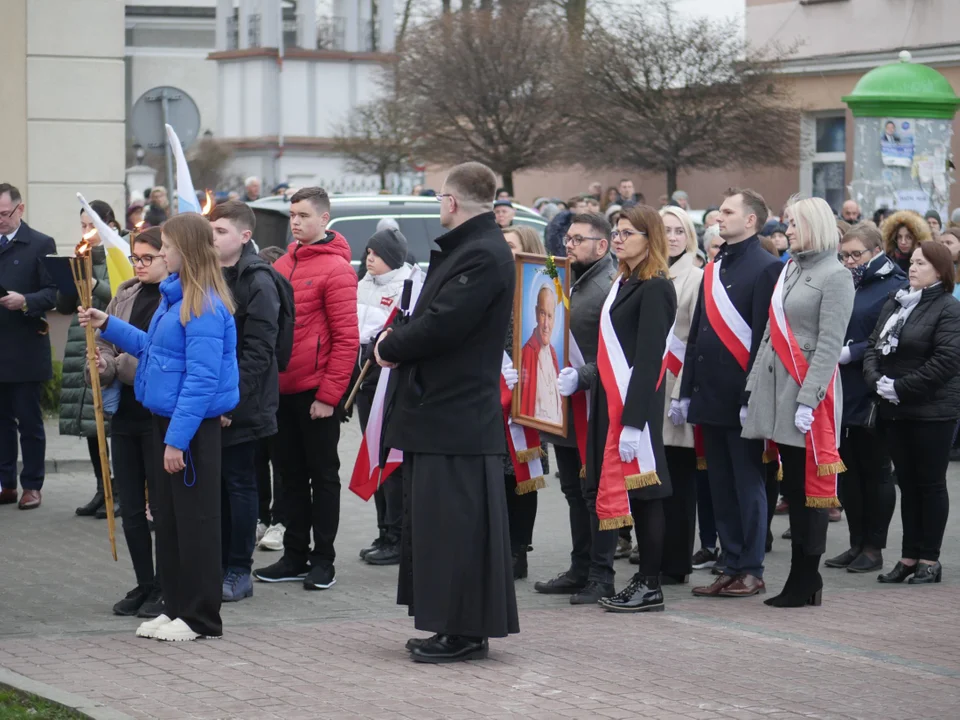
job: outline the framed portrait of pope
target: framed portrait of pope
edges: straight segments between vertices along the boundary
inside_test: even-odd
[[[513,337],[513,356],[519,379],[513,393],[512,418],[516,423],[563,436],[567,434],[567,399],[560,395],[557,379],[560,370],[568,364],[568,350],[569,312],[565,302],[569,295],[569,271],[567,258],[553,258],[549,264],[546,257],[533,254],[518,253],[516,257],[516,286],[514,304]]]

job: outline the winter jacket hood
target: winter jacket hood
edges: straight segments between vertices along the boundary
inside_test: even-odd
[[[892,259],[897,248],[896,236],[900,226],[906,226],[918,243],[922,243],[932,240],[929,226],[923,217],[912,211],[898,211],[887,217],[880,227],[883,240],[883,250]]]

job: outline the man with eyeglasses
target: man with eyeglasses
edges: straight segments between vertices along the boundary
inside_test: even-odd
[[[19,505],[20,509],[32,509],[40,506],[45,466],[45,437],[40,400],[42,384],[52,377],[51,349],[45,313],[55,307],[57,287],[43,265],[43,256],[57,254],[53,238],[31,229],[22,219],[25,207],[19,189],[4,182],[0,186],[0,369],[0,448],[0,504],[11,504],[18,500],[16,470],[18,455],[17,433],[23,453],[23,469],[19,478],[23,491]]]
[[[839,360],[843,396],[840,453],[847,470],[839,476],[839,497],[848,519],[850,548],[839,555],[825,561],[826,566],[861,573],[874,571],[883,566],[882,553],[895,503],[889,455],[869,424],[871,401],[875,396],[863,377],[863,361],[869,338],[876,325],[885,301],[908,283],[905,273],[883,252],[881,231],[864,222],[853,227],[842,237],[839,249],[839,259],[851,272],[855,289],[854,303]]]
[[[568,405],[568,436],[562,437],[545,434],[543,440],[554,445],[562,491],[568,504],[572,542],[571,567],[551,580],[535,583],[535,591],[546,594],[569,594],[571,604],[596,604],[599,598],[613,596],[613,564],[618,538],[617,530],[600,531],[595,507],[597,488],[587,486],[581,478],[582,462],[576,439],[586,428],[577,428],[572,400]],[[582,213],[574,216],[565,236],[566,253],[571,262],[570,330],[585,363],[580,368],[566,367],[561,370],[557,382],[562,396],[588,392],[597,381],[596,361],[601,310],[617,271],[616,261],[610,253],[611,226],[601,214]]]

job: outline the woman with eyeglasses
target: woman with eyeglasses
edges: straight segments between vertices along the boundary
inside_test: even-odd
[[[77,293],[57,292],[57,312],[68,317],[72,317],[64,350],[62,387],[60,401],[59,430],[61,435],[85,437],[96,480],[95,494],[88,503],[76,509],[76,515],[106,518],[106,509],[104,505],[103,478],[99,449],[92,391],[87,385],[85,379],[86,357],[86,342],[84,329],[79,326],[76,311],[78,300]],[[95,307],[103,310],[111,300],[111,287],[104,248],[91,218],[85,210],[81,210],[80,216],[81,232],[92,247],[91,253],[95,283],[92,294]],[[105,223],[120,231],[115,215],[111,207],[103,201],[95,200],[89,204]],[[119,511],[116,494],[114,512]]]
[[[662,423],[666,460],[673,489],[673,495],[663,501],[666,532],[660,580],[664,584],[681,584],[687,582],[692,570],[693,547],[696,521],[697,491],[696,472],[697,466],[693,426],[684,422],[682,414],[677,411],[680,404],[680,377],[682,370],[676,375],[668,368],[663,377],[666,398],[665,411]],[[696,305],[703,273],[694,263],[697,246],[697,238],[692,221],[686,211],[676,206],[666,206],[660,210],[666,235],[670,274],[677,296],[677,310],[673,336],[685,346]],[[686,353],[677,350],[681,362]]]
[[[138,585],[112,607],[116,615],[155,618],[164,612],[159,574],[155,571],[153,543],[146,514],[146,492],[151,504],[151,513],[156,517],[155,503],[157,477],[161,462],[154,442],[151,413],[137,401],[133,387],[138,361],[136,357],[120,350],[100,337],[98,341],[98,370],[102,387],[106,387],[116,380],[120,381],[120,401],[111,426],[115,489],[124,497],[121,512],[124,534]],[[151,228],[134,236],[131,258],[136,277],[121,284],[106,310],[107,314],[122,320],[145,332],[160,302],[160,284],[169,274],[165,261],[159,254],[162,246],[160,228]]]

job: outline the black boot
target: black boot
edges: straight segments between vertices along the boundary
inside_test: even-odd
[[[525,545],[520,548],[515,548],[512,554],[513,560],[513,576],[515,580],[520,579],[524,579],[528,577],[528,570],[527,551]]]
[[[795,608],[807,605],[821,606],[823,584],[819,569],[821,555],[801,555],[799,559],[799,572],[793,586],[776,598],[776,602],[770,604],[775,607],[784,607]],[[790,574],[793,575],[793,567]]]
[[[646,611],[655,612],[664,610],[664,599],[658,576],[644,576],[637,574],[623,591],[612,597],[600,599],[599,603],[605,610],[615,612],[642,612]]]
[[[77,516],[81,516],[85,517],[94,516],[98,510],[104,506],[104,495],[102,479],[97,477],[97,482],[96,491],[94,495],[88,503],[80,507],[76,508],[75,512]]]
[[[781,607],[781,602],[793,593],[794,589],[800,582],[802,553],[798,545],[791,544],[791,562],[787,580],[780,594],[771,598],[764,600],[764,604],[775,607]]]
[[[95,516],[98,519],[107,519],[107,510],[105,504],[101,504],[101,507],[96,511]],[[119,503],[115,498],[114,505],[114,517],[118,519],[120,516],[120,507]]]

